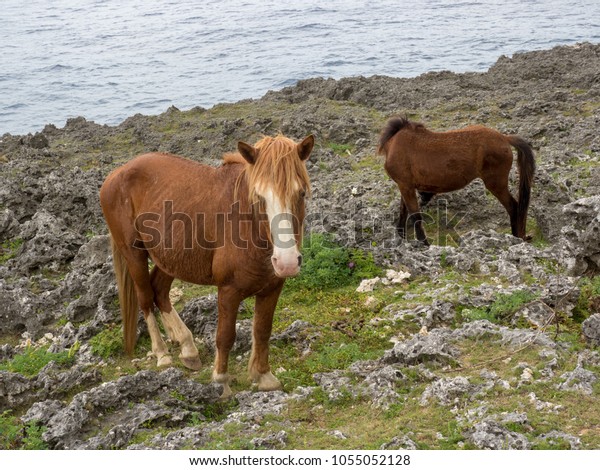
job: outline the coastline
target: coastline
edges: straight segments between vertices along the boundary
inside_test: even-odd
[[[0,409],[25,429],[33,421],[46,428],[40,439],[49,449],[152,449],[243,445],[249,448],[349,448],[498,448],[600,448],[600,410],[597,403],[600,357],[584,333],[600,307],[598,215],[600,208],[600,46],[587,43],[501,57],[486,73],[431,72],[414,78],[354,77],[339,79],[308,79],[258,99],[181,111],[173,107],[158,116],[133,115],[117,126],[98,125],[81,117],[70,119],[62,129],[49,124],[35,134],[0,137],[0,299],[5,307],[0,316],[0,364],[9,364],[31,345],[58,353],[73,350],[74,359],[67,368],[55,363],[30,376],[0,369]],[[118,331],[119,318],[107,237],[96,192],[109,171],[138,154],[151,151],[172,152],[213,166],[241,140],[251,142],[278,131],[297,139],[313,132],[318,142],[308,167],[314,189],[306,211],[313,216],[306,230],[332,233],[341,247],[368,252],[382,268],[410,272],[412,281],[396,286],[379,285],[372,293],[326,292],[308,308],[294,304],[292,294],[278,314],[276,354],[285,370],[284,391],[260,394],[261,407],[243,379],[234,404],[220,406],[209,380],[210,358],[199,376],[178,369],[152,370],[142,353],[135,364],[116,353],[103,358],[93,346],[106,331]],[[426,249],[396,240],[393,223],[398,214],[399,194],[374,153],[378,134],[388,116],[403,114],[439,132],[477,123],[526,138],[536,151],[537,167],[528,227],[534,242],[525,244],[509,235],[506,213],[480,182],[436,200],[430,233],[445,237],[440,217],[459,220],[460,243],[436,244]],[[212,352],[201,336],[210,336],[216,302],[213,292],[182,286],[181,315],[189,321],[209,359]],[[366,324],[383,338],[366,354],[328,365],[323,350],[334,357],[323,336],[341,351],[360,340],[370,345]],[[529,299],[506,319],[477,318],[473,312],[490,313],[499,300],[520,296]],[[235,367],[242,377],[250,339],[250,317],[239,319],[240,342]],[[357,411],[378,409],[379,431],[356,425]],[[304,368],[303,350],[317,364],[297,380],[290,368]],[[312,438],[306,429],[317,422],[329,428]],[[473,367],[504,353],[512,360]],[[411,429],[401,418],[408,415],[418,424]],[[518,341],[530,342],[529,348],[519,352]],[[84,402],[95,403],[85,414]],[[315,422],[303,422],[302,412]],[[451,421],[456,435],[448,436]],[[336,429],[348,438],[337,439]]]

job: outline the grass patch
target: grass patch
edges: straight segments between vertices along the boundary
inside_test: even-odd
[[[39,373],[42,369],[52,361],[62,366],[66,367],[74,363],[77,346],[68,351],[53,353],[44,348],[36,348],[29,346],[21,353],[14,356],[11,360],[0,363],[0,370],[5,370],[10,372],[22,374],[27,377],[33,377]]]
[[[332,142],[328,142],[330,143],[327,143],[327,148],[331,149],[334,153],[340,156],[348,156],[352,154],[353,150],[353,145],[349,144],[341,144]]]
[[[24,241],[19,238],[12,240],[7,240],[0,244],[0,265],[15,257],[17,254]]]
[[[122,328],[116,325],[111,325],[90,339],[89,343],[91,347],[92,353],[106,360],[122,355],[124,351],[124,344]]]
[[[356,249],[351,249],[341,246],[334,241],[332,236],[325,234],[314,233],[304,239],[302,248],[303,258],[303,266],[299,276],[287,281],[286,285],[288,289],[317,289],[321,290],[357,284],[363,279],[375,277],[382,273],[382,269],[375,265],[372,254]]]
[[[526,290],[519,290],[509,294],[498,294],[495,299],[490,305],[482,307],[458,309],[463,319],[470,321],[479,320],[487,320],[493,323],[508,323],[515,313],[526,304],[534,300],[536,295]]]
[[[11,409],[0,414],[0,450],[46,450],[48,447],[41,437],[46,428],[40,426],[35,422],[31,422],[24,425],[17,417],[11,415]]]

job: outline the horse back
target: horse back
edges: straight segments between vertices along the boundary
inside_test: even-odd
[[[199,284],[214,284],[212,264],[215,255],[228,238],[217,226],[231,210],[235,182],[241,170],[240,165],[226,165],[216,168],[170,154],[150,153],[137,157],[111,173],[100,189],[100,202],[112,236],[118,245],[142,248],[162,270],[174,277]]]
[[[438,193],[453,191],[464,187],[476,178],[481,177],[489,163],[489,159],[501,160],[510,167],[512,160],[512,154],[505,136],[499,132],[481,125],[473,125],[464,128],[442,132],[433,132],[424,127],[406,128],[397,133],[390,141],[390,146],[386,157],[385,168],[388,173],[399,185],[424,191]]]

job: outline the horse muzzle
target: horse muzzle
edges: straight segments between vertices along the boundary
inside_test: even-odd
[[[300,267],[302,263],[302,257],[300,254],[296,254],[293,256],[280,256],[274,255],[271,259],[274,271],[277,277],[284,278],[294,277],[298,275],[300,271]]]

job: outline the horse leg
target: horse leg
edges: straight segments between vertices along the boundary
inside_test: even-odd
[[[422,215],[420,211],[419,203],[417,198],[415,188],[405,188],[401,193],[408,212],[408,222],[414,224],[415,233],[417,240],[425,245],[429,245],[425,232],[422,225]]]
[[[152,311],[147,312],[143,310],[145,320],[147,324],[148,330],[151,340],[153,354],[157,359],[157,367],[163,367],[169,366],[173,363],[167,347],[163,339],[155,316]]]
[[[191,332],[183,322],[170,302],[169,294],[173,278],[155,266],[152,271],[151,276],[151,282],[154,293],[154,301],[160,311],[163,324],[169,337],[180,345],[181,351],[179,357],[184,366],[193,370],[199,370],[201,366],[197,349],[194,343],[193,336]]]
[[[236,289],[226,286],[218,287],[218,319],[216,337],[216,349],[215,362],[212,377],[214,381],[223,385],[222,399],[233,395],[229,385],[230,379],[228,372],[228,358],[236,337],[236,321],[238,309],[243,297]]]
[[[497,179],[484,179],[484,183],[486,187],[501,203],[509,215],[512,235],[519,238],[518,215],[518,203],[511,194],[508,188],[508,176],[505,181],[503,178],[501,182]]]
[[[406,226],[407,222],[408,212],[406,205],[403,198],[401,198],[400,209],[400,216],[397,225],[397,232],[400,238],[404,240],[406,239]]]
[[[119,248],[124,257],[129,272],[133,281],[140,308],[147,324],[148,330],[151,340],[152,352],[157,359],[157,367],[170,366],[172,362],[166,345],[162,337],[155,317],[153,312],[154,302],[154,293],[148,269],[148,256],[147,251],[136,248],[134,248],[131,243]]]
[[[272,325],[274,313],[283,284],[266,295],[256,295],[255,311],[253,322],[253,333],[252,350],[248,366],[249,374],[253,382],[257,383],[259,390],[263,391],[278,390],[282,388],[280,382],[271,372],[269,362],[269,341],[272,330]]]

